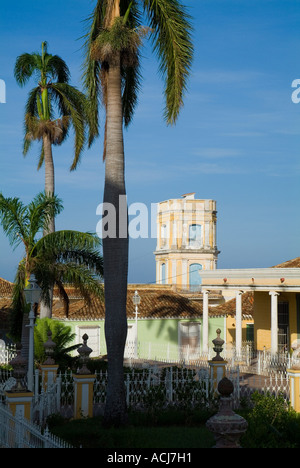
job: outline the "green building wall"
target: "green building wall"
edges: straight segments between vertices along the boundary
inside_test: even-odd
[[[200,323],[200,348],[202,341],[202,318],[191,320],[173,319],[170,318],[166,319],[138,319],[138,340],[140,344],[140,348],[145,356],[154,359],[159,349],[163,350],[169,346],[170,349],[175,348],[179,343],[179,331],[180,323],[188,323],[195,322]],[[106,346],[104,330],[104,320],[96,321],[63,321],[65,325],[69,326],[74,334],[78,334],[80,328],[82,332],[89,334],[89,331],[97,327],[99,336],[100,344],[98,343],[100,351],[100,355],[106,355]],[[219,327],[221,331],[221,339],[226,336],[225,329],[226,325],[226,321],[224,317],[209,317],[209,345],[213,347],[212,342],[217,336],[216,331]],[[136,324],[134,320],[128,320],[128,325]],[[80,345],[81,341],[77,339],[75,343]],[[92,343],[88,341],[88,345],[93,349]]]

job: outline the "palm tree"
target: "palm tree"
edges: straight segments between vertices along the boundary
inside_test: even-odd
[[[141,80],[139,53],[143,38],[148,35],[160,62],[160,70],[165,80],[165,117],[167,124],[175,124],[182,106],[193,55],[190,18],[180,0],[97,0],[96,6],[89,20],[89,30],[85,38],[84,84],[90,101],[90,123],[89,146],[98,135],[98,104],[100,98],[106,113],[104,147],[105,173],[104,204],[113,205],[116,213],[116,236],[104,236],[103,241],[104,270],[105,274],[105,301],[106,313],[105,328],[108,356],[108,378],[107,399],[104,418],[106,423],[117,425],[126,423],[126,409],[123,376],[123,358],[127,332],[126,307],[128,259],[127,214],[123,207],[125,195],[123,124],[127,127],[132,120],[137,101]],[[143,26],[141,21],[145,16],[149,21],[149,25]]]
[[[54,168],[52,150],[52,145],[59,145],[66,140],[71,126],[73,127],[75,139],[74,156],[70,170],[75,170],[79,162],[85,141],[86,117],[86,99],[84,94],[69,84],[70,72],[64,60],[56,55],[49,54],[47,48],[47,42],[42,42],[42,53],[25,53],[17,57],[14,70],[15,79],[20,86],[24,86],[34,75],[37,80],[37,86],[30,91],[25,108],[25,131],[23,152],[25,156],[34,140],[42,141],[42,147],[38,167],[39,169],[45,161],[45,193],[50,194],[55,194]],[[58,113],[55,119],[55,109]],[[50,232],[54,230],[49,226]]]
[[[48,304],[50,303],[49,290],[56,286],[65,305],[66,316],[68,312],[69,300],[65,285],[73,285],[85,299],[88,303],[94,295],[103,297],[103,288],[99,280],[103,274],[103,264],[102,257],[99,252],[100,240],[96,235],[74,231],[58,231],[43,236],[43,231],[50,218],[60,213],[62,209],[61,201],[55,196],[51,196],[41,193],[36,196],[29,205],[25,205],[17,198],[5,198],[0,192],[0,222],[4,232],[7,236],[11,245],[15,248],[22,244],[24,248],[24,256],[18,266],[13,289],[11,335],[18,341],[23,333],[22,342],[26,341],[24,335],[26,331],[27,311],[23,292],[31,274],[35,275],[37,282],[41,289],[41,300]]]
[[[23,152],[25,156],[34,140],[42,141],[42,147],[38,165],[38,170],[45,162],[45,193],[55,195],[55,178],[52,145],[60,145],[68,135],[71,126],[74,130],[75,140],[74,157],[70,169],[74,170],[78,165],[85,141],[86,117],[86,99],[84,94],[69,84],[70,72],[64,60],[56,55],[49,54],[47,50],[47,42],[42,42],[42,53],[24,53],[18,57],[15,64],[14,73],[17,83],[23,87],[33,75],[37,81],[37,86],[30,91],[25,108],[25,131]],[[53,216],[45,227],[45,234],[55,231],[55,220]],[[43,315],[51,318],[52,310],[50,306],[43,305]]]

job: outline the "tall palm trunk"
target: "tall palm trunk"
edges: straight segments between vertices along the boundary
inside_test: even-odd
[[[125,214],[120,197],[124,201],[126,195],[124,169],[123,119],[122,114],[120,55],[110,66],[108,72],[107,101],[107,133],[105,171],[104,203],[114,205],[116,213],[116,237],[111,236],[103,239],[104,276],[105,282],[105,307],[106,311],[105,322],[105,331],[108,360],[108,376],[107,397],[104,420],[107,424],[121,425],[126,423],[126,405],[123,370],[123,361],[127,332],[126,304],[127,294],[128,253],[127,216],[127,207],[125,203]]]
[[[43,137],[43,148],[44,152],[45,170],[45,194],[53,196],[55,193],[55,185],[54,166],[52,152],[52,147],[51,140],[49,135],[45,134]],[[55,232],[55,218],[50,219],[47,227],[44,232],[44,235],[50,233]]]
[[[45,193],[48,195],[55,195],[55,186],[54,165],[53,160],[51,139],[46,133],[43,137],[43,148],[44,152],[45,172]],[[52,318],[52,312],[53,290],[49,290],[50,304],[46,304],[45,302],[41,301],[40,312],[40,318]],[[44,235],[55,232],[55,220],[53,216],[49,221],[47,226],[44,230]]]

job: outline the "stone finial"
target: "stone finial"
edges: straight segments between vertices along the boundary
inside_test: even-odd
[[[240,448],[240,437],[246,432],[248,425],[247,421],[241,416],[236,414],[232,409],[232,400],[231,396],[234,389],[233,383],[228,378],[224,377],[218,384],[218,390],[221,396],[219,410],[217,414],[209,419],[206,424],[207,427],[214,435],[216,442],[215,448]]]
[[[16,350],[17,354],[9,363],[13,368],[13,370],[12,374],[16,381],[16,383],[11,389],[12,392],[18,392],[22,393],[27,391],[27,389],[24,382],[26,374],[27,374],[27,361],[21,354],[22,345],[19,342],[16,346]]]
[[[89,355],[91,354],[92,350],[92,349],[87,346],[88,335],[84,334],[82,337],[83,340],[83,344],[79,347],[77,351],[80,356],[80,361],[82,365],[82,366],[79,371],[79,374],[84,375],[92,374],[89,370],[86,365],[89,360]]]
[[[217,336],[218,337],[211,341],[213,342],[214,346],[213,350],[216,352],[216,356],[211,360],[216,361],[224,361],[224,360],[220,355],[220,354],[223,350],[223,348],[224,340],[220,338],[221,331],[219,328],[216,330]]]
[[[55,364],[55,362],[53,358],[54,350],[54,349],[56,346],[52,339],[52,334],[51,330],[48,330],[47,336],[48,334],[48,339],[44,344],[45,353],[47,357],[44,363],[46,365],[51,365]]]

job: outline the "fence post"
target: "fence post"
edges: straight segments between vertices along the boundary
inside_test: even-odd
[[[52,340],[52,333],[50,329],[48,332],[48,340],[44,343],[45,353],[47,357],[43,364],[42,363],[41,368],[43,379],[42,385],[45,391],[49,388],[55,383],[58,369],[59,366],[56,364],[53,358],[54,349],[56,345]]]
[[[80,419],[83,417],[93,417],[93,390],[95,378],[96,376],[91,374],[86,365],[89,359],[89,356],[92,351],[92,349],[87,346],[88,335],[84,334],[82,338],[84,342],[78,350],[82,364],[81,368],[77,374],[73,376],[74,384],[75,388],[74,409],[74,419]]]
[[[289,378],[290,384],[290,401],[292,406],[296,412],[300,413],[300,368],[295,366],[289,369],[287,369],[287,377]]]
[[[216,356],[213,359],[209,361],[210,371],[210,376],[213,382],[214,390],[217,391],[218,383],[225,377],[227,360],[226,362],[220,355],[223,349],[224,340],[220,339],[221,330],[217,328],[216,334],[217,332],[217,338],[212,341],[214,345],[214,351],[216,352]]]
[[[13,371],[12,376],[16,379],[16,383],[12,389],[5,392],[6,398],[7,403],[9,408],[13,415],[21,415],[30,421],[31,417],[31,412],[32,408],[33,392],[29,391],[24,385],[24,379],[27,372],[27,363],[26,359],[22,357],[21,352],[21,346],[19,343],[17,346],[17,354],[15,358],[10,361],[10,365],[13,367]]]

